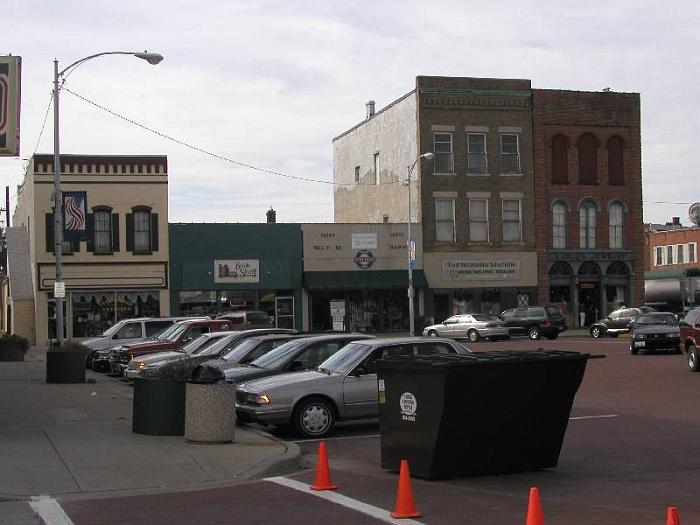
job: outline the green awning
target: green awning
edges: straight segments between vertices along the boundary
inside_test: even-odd
[[[357,271],[314,271],[304,272],[304,285],[307,290],[336,290],[343,289],[347,290],[368,289],[383,289],[408,288],[408,270],[359,270]],[[428,284],[423,270],[413,270],[413,280],[415,288],[427,288]]]

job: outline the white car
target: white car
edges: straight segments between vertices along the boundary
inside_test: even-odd
[[[482,338],[487,338],[491,340],[505,339],[509,339],[509,334],[508,329],[503,321],[494,315],[488,314],[461,314],[450,317],[441,323],[426,327],[423,331],[423,335],[437,337],[446,337],[458,339],[468,339],[472,342],[475,342]]]

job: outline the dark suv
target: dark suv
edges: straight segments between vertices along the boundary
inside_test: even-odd
[[[621,334],[629,332],[629,324],[638,316],[643,313],[655,312],[653,308],[645,306],[633,308],[626,308],[624,307],[612,312],[605,318],[596,321],[590,326],[589,331],[592,337],[598,338],[608,334],[612,337],[616,337]]]
[[[700,307],[696,307],[688,312],[683,320],[679,323],[681,347],[686,353],[689,368],[693,371],[700,371]]]
[[[567,329],[566,321],[564,316],[559,308],[552,306],[532,306],[524,308],[517,308],[504,311],[500,316],[508,330],[510,336],[522,335],[526,335],[533,340],[537,340],[544,335],[548,339],[552,340],[557,338],[559,334]]]

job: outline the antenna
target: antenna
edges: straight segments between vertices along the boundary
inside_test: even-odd
[[[696,226],[700,226],[700,202],[696,202],[690,206],[689,211],[689,218],[692,223]]]

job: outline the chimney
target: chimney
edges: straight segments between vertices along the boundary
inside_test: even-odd
[[[672,217],[672,225],[676,226],[680,226],[681,225],[680,221],[680,217]]]
[[[375,114],[375,100],[371,100],[366,103],[366,120],[368,120],[372,118]]]
[[[276,212],[271,206],[270,208],[266,213],[267,224],[275,224],[276,222]]]

